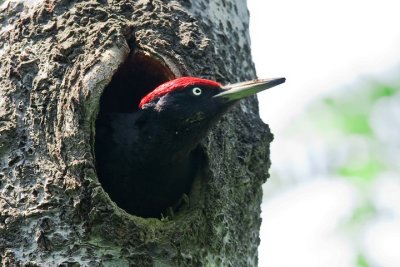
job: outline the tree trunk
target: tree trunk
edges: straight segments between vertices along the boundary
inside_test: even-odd
[[[163,0],[66,1],[45,0],[41,1],[6,1],[0,8],[0,245],[0,261],[6,266],[256,266],[259,241],[261,186],[268,177],[270,131],[259,119],[256,97],[249,98],[234,107],[202,142],[198,148],[206,159],[202,171],[195,180],[190,196],[190,204],[172,217],[163,219],[142,218],[129,214],[117,207],[102,188],[97,178],[93,150],[94,123],[102,93],[107,94],[116,107],[127,107],[134,96],[143,95],[157,85],[174,77],[191,75],[217,80],[222,83],[244,81],[255,77],[254,65],[251,60],[248,29],[248,13],[245,0],[187,0],[173,1]]]

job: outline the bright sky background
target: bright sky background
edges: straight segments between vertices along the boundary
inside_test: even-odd
[[[250,28],[253,58],[260,78],[285,76],[287,80],[286,84],[259,94],[261,115],[275,131],[285,127],[286,123],[303,109],[304,105],[321,93],[352,82],[356,79],[370,74],[379,75],[387,71],[389,67],[400,63],[400,0],[335,0],[331,1],[311,0],[298,1],[294,0],[248,0],[248,7],[251,15]]]
[[[263,78],[285,76],[288,82],[258,95],[260,103],[260,114],[264,121],[269,124],[276,138],[271,147],[272,168],[291,168],[280,161],[288,153],[285,129],[296,120],[296,116],[303,112],[308,103],[322,94],[350,85],[366,78],[378,78],[382,81],[391,81],[398,77],[393,72],[400,70],[400,0],[337,0],[331,1],[309,0],[300,1],[290,0],[248,0],[248,7],[251,15],[250,28],[253,59],[256,65],[258,77]],[[262,242],[259,251],[259,266],[278,267],[338,267],[354,267],[354,250],[348,237],[338,235],[334,230],[334,223],[347,216],[352,210],[356,201],[351,187],[339,180],[325,180],[317,179],[306,182],[302,181],[289,190],[274,193],[268,190],[268,186],[275,177],[271,177],[264,187],[267,191],[263,205],[263,222],[261,232]],[[400,267],[399,246],[400,241],[399,222],[393,223],[370,225],[372,231],[365,238],[364,243],[376,265],[382,267]],[[381,193],[400,185],[391,183],[392,179],[379,185],[386,190],[381,190],[380,197],[389,198],[397,195]],[[389,232],[392,237],[380,238]],[[298,154],[303,154],[300,144]]]

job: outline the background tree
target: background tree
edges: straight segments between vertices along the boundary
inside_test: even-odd
[[[209,78],[224,83],[248,80],[256,76],[250,53],[248,26],[248,12],[244,0],[204,1],[119,0],[111,1],[7,1],[1,6],[0,19],[0,253],[2,265],[85,266],[111,265],[116,266],[147,266],[156,265],[179,266],[257,266],[257,249],[259,242],[261,184],[266,181],[269,164],[269,143],[272,139],[269,129],[258,117],[257,100],[253,97],[240,102],[213,130],[198,148],[204,159],[202,171],[195,180],[190,196],[190,205],[180,211],[171,219],[145,219],[127,213],[115,205],[102,188],[97,179],[93,154],[94,123],[99,106],[99,99],[103,91],[116,101],[115,105],[126,106],[131,97],[143,95],[157,85],[174,77],[188,75]]]

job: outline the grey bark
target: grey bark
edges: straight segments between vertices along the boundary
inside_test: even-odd
[[[164,70],[164,78],[187,75],[209,78],[224,83],[255,79],[255,72],[250,53],[248,27],[248,13],[245,0],[197,1],[138,0],[49,1],[14,1],[3,3],[0,13],[0,262],[5,266],[256,266],[259,241],[261,186],[267,179],[269,165],[269,143],[273,139],[268,127],[259,120],[256,97],[246,99],[232,109],[203,141],[200,147],[208,162],[196,179],[190,197],[190,204],[173,217],[162,220],[136,217],[117,207],[103,190],[96,177],[95,162],[92,151],[95,119],[99,104],[99,97],[118,69],[136,55],[153,59],[159,66],[154,72]]]

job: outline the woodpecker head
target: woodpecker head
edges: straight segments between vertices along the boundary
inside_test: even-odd
[[[234,103],[241,99],[285,82],[285,78],[281,78],[264,80],[255,80],[224,86],[217,82],[200,78],[190,77],[182,77],[167,82],[161,85],[142,98],[138,108],[145,110],[152,109],[170,118],[175,123],[181,124],[183,127],[192,128],[188,125],[202,124],[206,125],[218,118]]]
[[[170,150],[177,151],[180,155],[185,155],[192,150],[205,135],[208,131],[227,110],[235,103],[241,99],[285,82],[285,78],[281,78],[264,80],[256,80],[223,86],[219,83],[209,80],[191,77],[181,77],[162,84],[142,98],[138,108],[145,114],[151,114],[150,118],[156,118],[158,123],[143,123],[144,127],[151,127],[150,131],[154,134],[161,134],[163,143],[172,145]],[[147,119],[146,122],[154,122],[154,120]],[[145,118],[150,116],[142,116]]]

